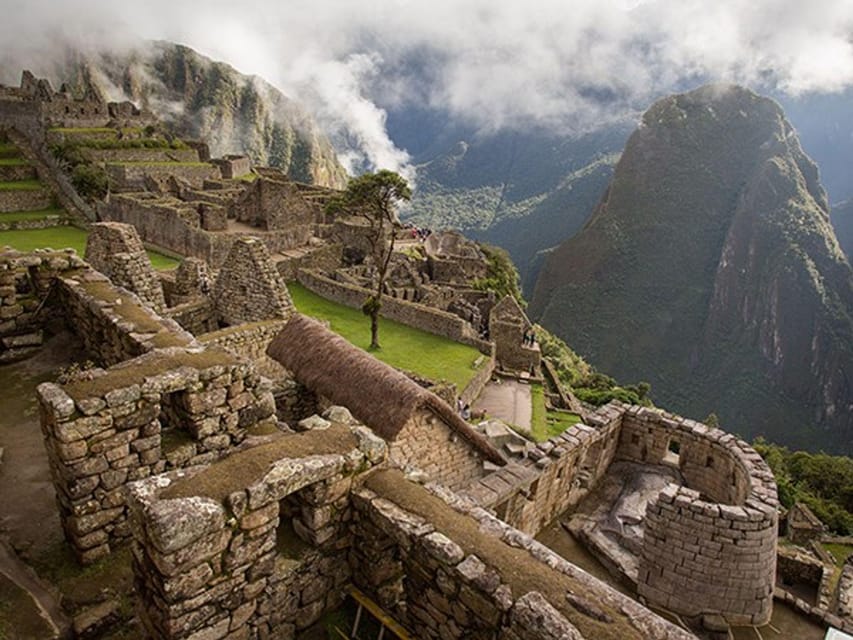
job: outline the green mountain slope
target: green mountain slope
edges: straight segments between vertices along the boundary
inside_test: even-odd
[[[578,136],[555,136],[552,132],[541,130],[484,134],[452,129],[453,142],[446,138],[434,142],[414,157],[418,163],[417,188],[407,217],[420,225],[436,228],[458,228],[471,237],[498,245],[508,250],[519,269],[525,291],[531,292],[541,261],[541,252],[551,249],[580,228],[599,199],[609,180],[630,127],[624,122],[604,128],[596,133]]]
[[[116,98],[116,87],[136,103],[148,107],[180,136],[202,139],[210,145],[213,154],[246,153],[257,164],[281,167],[295,180],[340,188],[346,185],[346,173],[338,161],[333,146],[304,109],[261,78],[241,74],[227,64],[213,61],[185,46],[164,42],[156,42],[126,54],[105,53],[76,62],[76,71],[81,80],[88,78],[106,94]]]
[[[777,103],[737,87],[712,86],[661,100],[648,110],[626,147],[607,192],[583,229],[546,258],[531,302],[531,314],[598,367],[621,380],[650,380],[657,404],[701,419],[713,410],[729,428],[748,436],[764,433],[772,440],[796,447],[850,452],[853,445],[853,274],[829,223],[827,202],[814,165],[801,149],[796,136]]]

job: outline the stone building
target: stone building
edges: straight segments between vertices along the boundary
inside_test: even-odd
[[[316,321],[301,315],[295,315],[270,345],[267,353],[290,371],[299,382],[329,402],[347,407],[353,415],[389,443],[390,458],[405,467],[417,468],[432,478],[452,488],[461,487],[484,474],[487,464],[502,465],[506,462],[502,455],[438,396],[416,384],[410,378],[354,346]],[[345,379],[352,384],[342,384]]]
[[[42,127],[104,127],[111,123],[124,127],[152,125],[156,120],[150,112],[138,109],[131,102],[107,102],[90,82],[85,85],[81,95],[75,95],[64,83],[59,91],[55,91],[47,79],[37,78],[29,71],[24,70],[19,88],[0,86],[0,125],[18,126],[24,121],[33,122]]]
[[[500,366],[508,370],[525,372],[538,371],[541,358],[540,348],[537,343],[530,344],[525,342],[523,338],[532,328],[532,324],[514,297],[507,295],[491,310],[489,322],[490,338],[495,342],[495,356]]]

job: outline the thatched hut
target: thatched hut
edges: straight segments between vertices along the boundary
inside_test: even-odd
[[[399,463],[416,467],[452,488],[458,488],[483,475],[484,462],[505,465],[504,457],[437,395],[421,387],[402,373],[378,360],[334,333],[315,320],[296,313],[269,346],[267,354],[293,373],[297,380],[315,393],[335,404],[347,407],[354,416],[388,442],[391,457]]]

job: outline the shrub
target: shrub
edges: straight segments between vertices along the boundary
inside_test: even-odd
[[[108,179],[104,170],[94,165],[80,164],[73,168],[72,177],[72,183],[74,187],[81,196],[89,200],[94,200],[102,198],[107,194],[108,188]]]

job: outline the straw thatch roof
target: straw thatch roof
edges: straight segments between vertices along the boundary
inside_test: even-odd
[[[399,433],[419,409],[427,409],[467,441],[487,460],[500,464],[506,463],[504,457],[448,405],[435,394],[419,386],[405,375],[353,345],[316,321],[300,314],[295,314],[267,348],[267,354],[293,373],[297,380],[313,391],[335,403],[347,407],[355,417],[387,441],[394,441]]]

